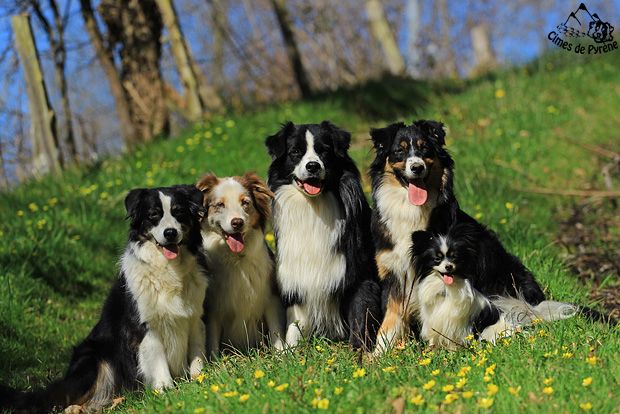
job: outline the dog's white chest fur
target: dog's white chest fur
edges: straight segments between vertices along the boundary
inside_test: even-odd
[[[273,264],[269,254],[268,249],[264,243],[262,231],[254,229],[246,233],[246,246],[242,254],[232,253],[219,233],[212,231],[203,231],[203,243],[209,268],[214,276],[207,295],[208,311],[206,318],[208,327],[214,318],[221,327],[221,342],[237,349],[246,349],[254,345],[259,338],[261,322],[273,297],[271,291],[271,277],[273,270]]]
[[[188,349],[190,332],[193,323],[197,323],[201,318],[207,282],[198,265],[195,257],[182,246],[178,259],[168,261],[152,242],[140,244],[132,242],[128,246],[121,259],[121,267],[127,281],[129,289],[137,304],[140,321],[147,324],[149,332],[157,336],[162,343],[171,374],[176,377],[182,375],[188,370]]]
[[[309,328],[318,333],[342,339],[346,331],[340,316],[339,303],[331,293],[336,291],[344,281],[346,269],[345,255],[337,252],[337,244],[342,233],[344,225],[343,212],[335,196],[330,191],[309,199],[292,185],[286,185],[279,188],[275,194],[274,225],[278,235],[278,267],[277,271],[278,279],[284,295],[295,294],[301,298],[303,310],[308,319]]]
[[[437,274],[431,274],[420,282],[417,290],[420,318],[422,324],[421,333],[422,338],[428,340],[431,346],[438,346],[455,350],[472,331],[471,321],[488,303],[485,297],[474,289],[468,280],[455,278],[452,285],[446,285]]]
[[[391,251],[378,252],[377,260],[381,266],[390,270],[399,277],[399,282],[404,285],[406,296],[411,289],[414,278],[411,262],[411,236],[414,231],[426,230],[431,213],[436,204],[437,196],[431,190],[427,202],[422,206],[415,206],[409,202],[407,188],[381,183],[376,192],[376,208],[381,212],[381,220],[386,227],[394,247]]]

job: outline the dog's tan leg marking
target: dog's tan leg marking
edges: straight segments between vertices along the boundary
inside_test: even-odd
[[[388,302],[385,316],[378,333],[377,340],[377,344],[374,351],[374,355],[378,356],[387,351],[397,340],[401,338],[404,332],[404,326],[403,303],[402,299],[397,299],[390,295]]]

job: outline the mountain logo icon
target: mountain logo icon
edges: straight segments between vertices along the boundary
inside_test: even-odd
[[[613,41],[613,35],[614,27],[609,23],[602,20],[597,13],[590,13],[585,4],[581,3],[577,9],[569,14],[565,22],[558,25],[556,30],[567,37],[589,37],[597,43],[603,43]]]

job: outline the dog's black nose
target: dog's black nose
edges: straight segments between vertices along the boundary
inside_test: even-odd
[[[422,163],[415,163],[410,166],[410,169],[413,174],[421,174],[424,170],[425,169],[425,165]]]
[[[176,229],[172,228],[166,228],[163,233],[166,240],[171,241],[176,241],[176,240],[178,233]]]
[[[311,161],[307,163],[306,166],[307,171],[311,173],[315,173],[319,171],[320,169],[321,168],[319,163],[315,161]]]
[[[449,272],[453,271],[455,267],[454,266],[453,264],[449,263],[445,265],[445,269],[448,273]]]
[[[244,220],[240,218],[233,218],[231,221],[231,225],[233,228],[233,229],[238,231],[239,230],[243,227],[244,223]]]

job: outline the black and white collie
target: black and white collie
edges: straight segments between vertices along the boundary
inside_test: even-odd
[[[403,123],[396,123],[384,128],[371,130],[371,134],[376,156],[370,168],[373,199],[375,203],[372,226],[379,276],[384,284],[384,298],[386,313],[379,332],[376,352],[381,353],[406,332],[418,305],[416,294],[412,294],[419,279],[411,263],[411,233],[425,229],[444,234],[454,222],[464,222],[476,224],[494,251],[502,251],[508,256],[498,239],[460,209],[453,191],[453,176],[454,162],[445,148],[445,132],[440,122],[421,120],[407,126]],[[544,300],[544,294],[532,275],[514,256],[510,256],[513,273],[510,280],[501,277],[488,281],[483,294],[491,295],[523,296],[528,303],[535,305]]]
[[[537,319],[548,321],[567,318],[576,314],[578,308],[570,304],[545,300],[534,306],[521,299],[505,295],[506,290],[498,286],[512,283],[512,275],[526,271],[518,259],[506,252],[491,232],[471,222],[452,225],[446,234],[435,234],[425,231],[415,231],[412,236],[412,254],[415,273],[420,280],[415,292],[419,310],[420,336],[433,347],[440,347],[453,350],[465,344],[467,336],[474,335],[491,342],[502,336],[507,335]]]
[[[348,153],[350,134],[325,121],[320,124],[295,125],[291,122],[286,123],[277,134],[266,138],[266,145],[272,158],[268,179],[269,186],[275,194],[274,205],[274,225],[277,248],[277,280],[287,308],[287,322],[286,343],[291,346],[296,345],[302,336],[314,334],[327,336],[332,339],[347,339],[354,348],[369,347],[373,343],[380,314],[380,289],[376,279],[376,268],[370,230],[370,209],[362,191],[359,172]]]
[[[173,386],[173,378],[188,375],[195,376],[202,370],[205,347],[205,329],[201,318],[207,282],[198,256],[201,243],[200,220],[203,214],[202,193],[193,187],[171,187],[152,189],[133,189],[125,199],[127,215],[131,222],[128,243],[120,261],[120,275],[107,297],[98,322],[84,341],[75,348],[67,371],[63,379],[56,381],[43,390],[25,393],[16,393],[0,405],[18,412],[48,412],[55,408],[79,405],[86,411],[96,411],[108,404],[114,395],[124,389],[136,389],[141,383],[158,390]]]
[[[270,217],[273,194],[262,180],[255,173],[247,173],[242,176],[219,178],[212,174],[205,175],[196,185],[204,193],[204,205],[208,211],[207,219],[202,222],[203,245],[211,277],[205,305],[205,323],[207,331],[207,354],[212,357],[216,356],[222,346],[241,351],[257,346],[269,334],[272,345],[282,348],[284,310],[276,284],[273,256],[264,239],[265,224]]]

